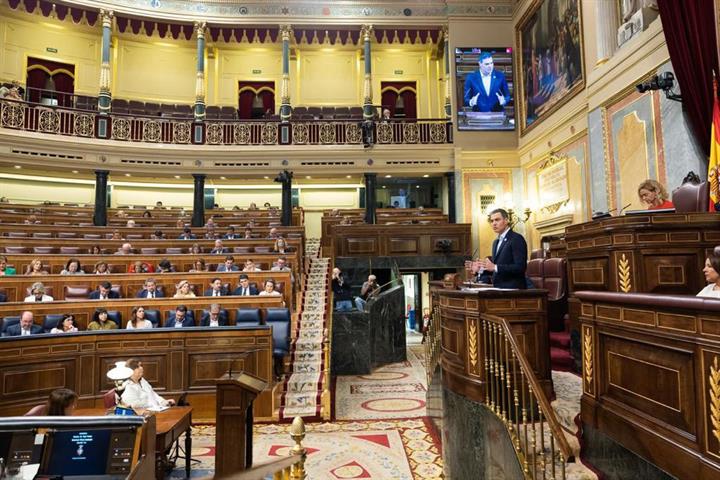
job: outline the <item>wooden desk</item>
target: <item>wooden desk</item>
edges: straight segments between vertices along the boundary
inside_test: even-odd
[[[165,411],[153,413],[156,418],[156,479],[163,479],[165,475],[166,458],[169,450],[184,432],[186,434],[185,439],[185,469],[187,478],[190,478],[191,464],[191,457],[192,439],[191,435],[192,415],[192,406],[183,406],[181,407],[173,407]],[[105,408],[83,408],[85,409],[75,409],[74,416],[102,416],[106,414]]]
[[[571,293],[578,290],[597,290],[628,293],[637,292],[695,295],[705,284],[702,271],[706,257],[720,241],[720,215],[713,213],[665,213],[659,214],[636,215],[616,217],[569,226],[565,234],[565,251],[568,267],[568,286]],[[561,243],[556,243],[553,252],[554,256],[561,256]]]

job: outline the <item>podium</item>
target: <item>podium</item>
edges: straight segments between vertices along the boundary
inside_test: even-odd
[[[216,381],[217,388],[216,399],[216,437],[215,474],[217,478],[244,470],[252,465],[253,401],[267,386],[267,382],[246,372],[241,372],[236,374],[227,373]]]

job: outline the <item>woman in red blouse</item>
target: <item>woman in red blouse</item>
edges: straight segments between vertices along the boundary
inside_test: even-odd
[[[638,194],[641,202],[647,204],[649,210],[664,209],[670,209],[674,208],[674,204],[668,199],[668,193],[664,186],[655,180],[649,179],[641,183],[638,188]]]

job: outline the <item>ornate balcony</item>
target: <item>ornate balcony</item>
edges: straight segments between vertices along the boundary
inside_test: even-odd
[[[69,108],[40,105],[26,102],[2,99],[0,103],[0,127],[22,131],[78,137],[104,139],[137,143],[153,143],[232,146],[323,145],[360,145],[364,143],[362,124],[358,121],[342,120],[295,120],[285,123],[274,120],[210,120],[198,122],[190,118],[185,119],[117,114],[102,115],[96,112]],[[411,144],[452,144],[452,124],[444,119],[412,119],[373,124],[368,126],[375,144],[384,145]]]

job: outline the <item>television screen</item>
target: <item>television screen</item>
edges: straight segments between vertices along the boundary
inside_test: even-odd
[[[515,130],[515,116],[512,48],[455,48],[457,114],[458,130]]]
[[[106,473],[108,460],[108,454],[112,431],[111,429],[88,429],[84,430],[56,431],[52,433],[52,444],[46,469],[44,473],[50,475],[66,476],[75,475],[101,475]]]

